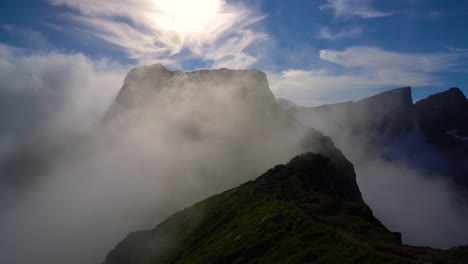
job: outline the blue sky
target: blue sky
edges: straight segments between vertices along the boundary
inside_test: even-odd
[[[267,72],[274,94],[302,104],[311,105],[356,99],[393,87],[412,86],[415,100],[456,85],[468,93],[468,35],[465,28],[468,24],[468,2],[452,0],[400,0],[390,1],[374,0],[249,0],[239,1],[205,0],[192,1],[176,0],[125,0],[105,1],[83,0],[44,0],[36,1],[19,0],[3,3],[0,12],[0,59],[13,64],[15,60],[60,55],[67,57],[81,55],[102,74],[122,72],[133,66],[160,62],[173,69],[194,70],[201,68],[257,68]]]

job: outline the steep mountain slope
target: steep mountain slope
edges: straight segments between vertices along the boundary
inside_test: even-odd
[[[331,140],[322,134],[296,122],[291,116],[279,110],[274,97],[269,88],[266,75],[258,70],[228,70],[198,71],[185,73],[168,70],[161,65],[153,65],[134,69],[129,73],[119,94],[104,120],[89,133],[68,141],[66,145],[53,148],[53,154],[33,155],[33,161],[41,165],[49,159],[44,168],[27,166],[34,163],[19,156],[6,171],[13,179],[21,174],[28,183],[33,176],[38,177],[38,184],[32,184],[33,191],[27,194],[27,200],[22,200],[23,193],[18,192],[19,199],[4,199],[9,206],[19,208],[12,213],[2,215],[3,227],[1,231],[7,233],[5,247],[0,248],[0,263],[96,263],[103,258],[109,249],[130,230],[146,228],[188,205],[252,179],[267,169],[305,151],[314,151],[330,158],[335,166],[345,168],[353,166],[340,159],[341,153],[330,149]],[[340,188],[356,190],[350,193],[349,199],[363,201],[353,174],[347,174]],[[34,153],[42,146],[36,145],[27,150]],[[71,261],[70,256],[81,256]],[[33,228],[29,219],[35,219]],[[47,243],[42,243],[43,237],[47,237]],[[35,250],[40,243],[42,250]],[[23,172],[20,167],[30,168]],[[14,223],[15,228],[10,228],[10,223]]]
[[[315,128],[325,131],[343,129],[356,136],[360,136],[367,137],[374,134],[396,137],[413,129],[415,124],[414,119],[415,115],[413,105],[410,86],[387,91],[355,102],[346,102],[315,107],[304,107],[291,105],[288,110],[290,112],[302,122],[308,124],[313,124]]]
[[[468,188],[468,100],[459,88],[451,88],[444,92],[432,95],[425,99],[419,101],[415,103],[415,108],[417,113],[419,126],[427,141],[441,149],[451,162],[452,174],[457,183]]]
[[[251,179],[272,165],[283,162],[292,156],[305,151],[312,151],[323,154],[335,162],[337,153],[331,152],[328,145],[333,145],[332,141],[319,132],[298,122],[289,114],[281,111],[272,92],[270,91],[266,74],[257,70],[235,70],[223,69],[188,72],[170,71],[160,64],[136,68],[130,71],[119,94],[106,116],[105,128],[115,131],[131,129],[148,136],[152,139],[140,142],[147,148],[148,141],[153,141],[155,137],[163,140],[162,144],[154,147],[162,149],[178,147],[185,149],[188,156],[181,160],[191,159],[194,170],[183,172],[203,179],[208,178],[213,179],[206,184],[217,186],[214,193],[230,188]],[[358,191],[354,176],[346,184]],[[180,154],[176,152],[176,159],[169,161],[173,164]],[[117,137],[120,142],[122,133],[117,133]],[[353,166],[350,164],[340,164],[336,164],[340,166]],[[355,200],[363,200],[359,195]]]
[[[352,168],[338,168],[326,157],[311,152],[296,157],[287,164],[275,166],[254,181],[248,182],[238,187],[209,198],[173,215],[153,229],[132,233],[112,250],[105,260],[104,264],[189,263],[464,263],[468,261],[465,248],[459,248],[447,251],[401,245],[401,235],[389,231],[374,217],[370,209],[362,202],[349,198],[360,195],[353,190],[341,188],[341,181],[346,179],[345,174],[354,174]]]
[[[450,144],[451,139],[454,144],[453,140],[466,138],[468,141],[468,100],[459,88],[451,88],[444,92],[432,95],[425,99],[419,101],[415,103],[415,108],[417,113],[419,126],[421,130],[429,141],[439,145],[445,143]]]
[[[413,104],[410,86],[391,90],[354,102],[349,102],[313,107],[303,107],[290,104],[285,111],[290,113],[303,123],[319,130],[332,137],[341,149],[356,163],[353,154],[358,153],[358,156],[382,156],[391,160],[397,159],[429,172],[441,174],[453,179],[462,186],[468,188],[468,125],[468,100],[460,89],[453,88],[441,93],[432,95],[427,98]],[[413,155],[419,151],[421,155]]]
[[[205,70],[190,72],[170,71],[161,64],[154,65],[146,66],[135,68],[130,71],[125,79],[124,84],[113,105],[109,112],[112,114],[119,111],[128,111],[137,108],[148,108],[145,110],[161,110],[157,103],[164,103],[160,100],[163,99],[173,102],[190,99],[197,103],[202,103],[206,105],[196,105],[196,107],[210,108],[214,108],[231,100],[240,105],[224,104],[226,114],[230,107],[237,107],[239,111],[243,111],[243,106],[249,110],[253,108],[258,111],[251,111],[250,114],[256,115],[253,117],[266,116],[272,116],[278,114],[276,100],[269,87],[266,74],[257,70],[231,70],[227,69]],[[170,95],[166,99],[163,95]]]

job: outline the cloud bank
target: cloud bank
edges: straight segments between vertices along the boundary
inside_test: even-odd
[[[76,264],[101,262],[109,251],[131,231],[152,227],[173,213],[202,199],[257,177],[267,169],[305,151],[300,143],[305,131],[286,122],[276,110],[276,102],[260,72],[252,71],[259,82],[240,74],[231,77],[223,69],[200,85],[197,81],[204,76],[204,72],[191,76],[177,75],[161,86],[154,85],[172,74],[159,75],[157,71],[166,72],[160,66],[153,66],[149,79],[129,81],[126,92],[133,93],[127,98],[136,98],[136,108],[125,111],[88,131],[83,127],[102,116],[101,110],[109,105],[107,100],[115,98],[115,87],[109,87],[117,80],[114,69],[92,63],[80,54],[69,55],[45,54],[43,55],[20,55],[19,61],[24,60],[25,64],[6,67],[11,81],[5,89],[12,92],[24,90],[24,99],[36,92],[47,96],[33,100],[42,107],[51,106],[45,113],[23,121],[32,127],[32,120],[51,134],[65,136],[68,140],[54,149],[42,152],[38,161],[45,169],[29,171],[27,176],[36,178],[34,183],[18,190],[0,184],[0,263],[35,264],[63,263]],[[41,141],[25,150],[34,153],[44,145],[56,146],[58,137],[54,136],[47,142]],[[14,105],[29,113],[38,111],[40,107],[21,101]],[[65,132],[49,124],[48,119],[59,120],[60,128],[66,128]],[[68,130],[88,132],[77,138],[69,135]],[[30,162],[21,160],[20,166],[30,167]],[[35,129],[16,128],[26,133]],[[92,71],[97,71],[100,77],[93,76]],[[77,103],[80,111],[74,111]],[[55,111],[60,115],[53,119]]]
[[[0,45],[0,138],[4,140],[12,140],[17,143],[31,140],[52,141],[56,142],[61,135],[72,133],[78,133],[91,126],[107,108],[118,91],[126,71],[125,67],[105,60],[94,61],[79,53],[73,53],[67,54],[55,52],[33,54],[28,51]]]

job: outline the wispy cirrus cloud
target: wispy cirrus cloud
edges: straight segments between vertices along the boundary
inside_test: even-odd
[[[231,4],[224,0],[203,0],[199,1],[179,0],[121,0],[113,1],[75,0],[48,0],[51,4],[68,8],[70,12],[66,13],[66,17],[84,31],[119,47],[127,53],[129,57],[143,63],[162,62],[168,64],[179,62],[184,59],[179,55],[187,50],[190,56],[194,56],[217,65],[229,66],[233,68],[241,68],[250,66],[256,61],[255,57],[247,52],[246,48],[253,43],[267,37],[266,34],[250,29],[250,26],[262,20],[264,16],[244,6]]]
[[[390,51],[375,47],[357,46],[341,50],[330,50],[324,49],[319,52],[319,58],[330,65],[317,69],[289,69],[277,74],[270,74],[273,92],[279,97],[283,97],[306,105],[327,103],[345,100],[349,100],[349,94],[343,93],[345,97],[341,99],[339,91],[353,91],[353,95],[359,95],[359,88],[371,89],[389,87],[443,85],[435,73],[447,71],[459,72],[462,61],[468,57],[468,51],[453,51],[433,53],[407,53]]]
[[[363,35],[363,31],[361,27],[356,27],[344,28],[339,31],[335,32],[334,32],[328,27],[321,27],[320,29],[317,37],[321,39],[325,39],[333,41],[344,39],[353,38],[357,38]]]
[[[348,48],[342,51],[330,50],[325,49],[320,51],[320,58],[329,62],[340,65],[349,69],[352,68],[370,71],[374,69],[399,70],[409,72],[423,72],[430,73],[448,69],[461,64],[460,59],[466,57],[468,54],[467,52],[448,52],[426,53],[409,53],[389,51],[377,47],[359,46]]]
[[[385,17],[394,15],[398,13],[397,11],[382,11],[372,6],[372,2],[369,0],[327,0],[327,3],[320,6],[320,10],[332,10],[336,17],[357,17],[365,19],[377,18],[381,17]]]

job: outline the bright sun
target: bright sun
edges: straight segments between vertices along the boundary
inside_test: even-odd
[[[158,26],[167,30],[173,30],[182,35],[189,35],[202,33],[213,22],[223,6],[223,1],[217,0],[154,0],[154,2],[157,7],[158,13],[154,19]]]

